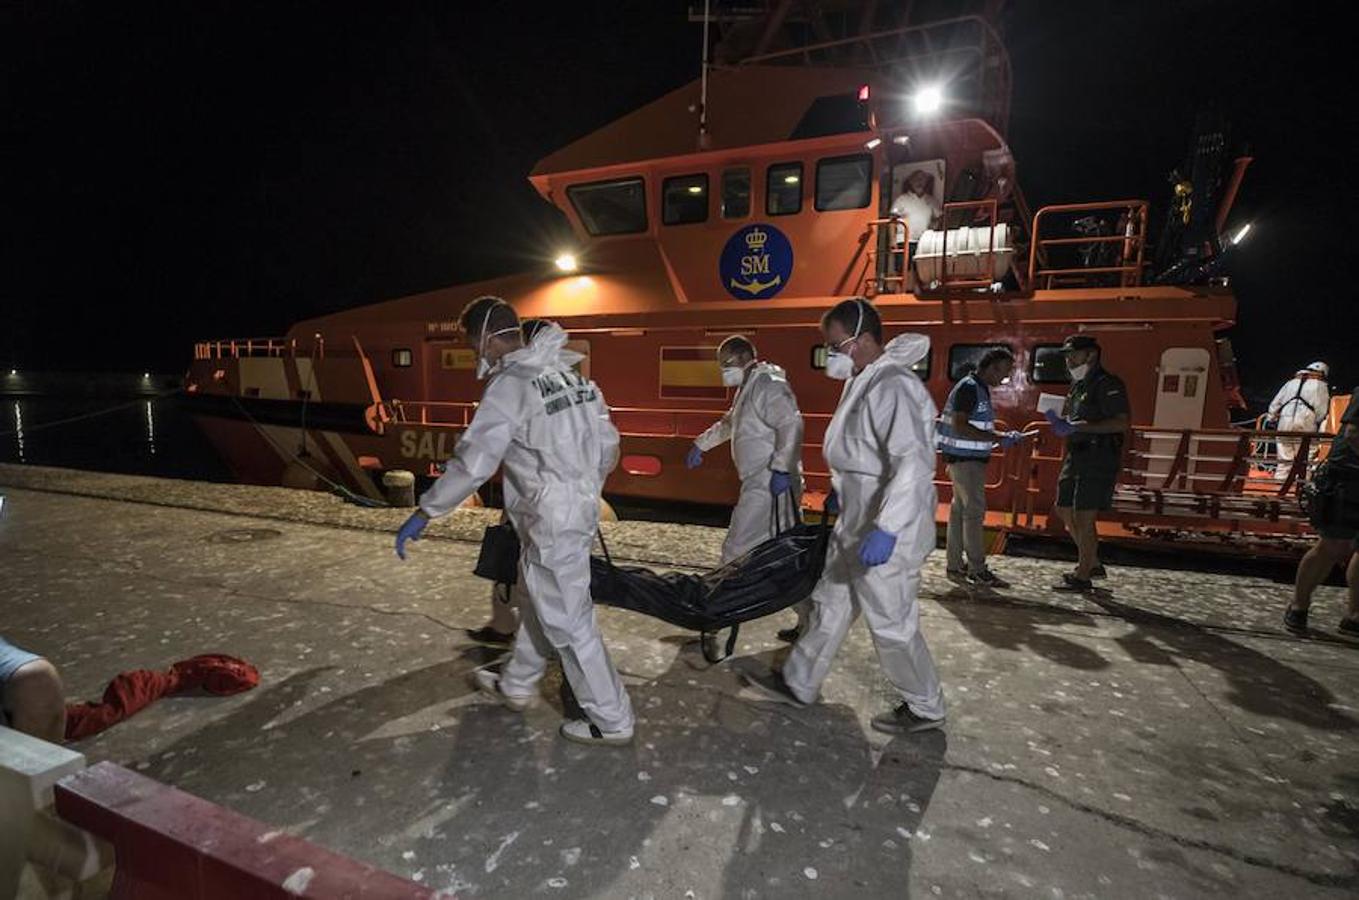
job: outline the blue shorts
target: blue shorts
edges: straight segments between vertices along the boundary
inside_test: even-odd
[[[9,643],[0,635],[0,694],[3,694],[3,686],[14,674],[21,667],[42,658],[38,655],[28,652]]]

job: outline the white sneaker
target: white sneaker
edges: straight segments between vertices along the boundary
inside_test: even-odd
[[[590,745],[622,746],[631,743],[633,738],[633,730],[631,726],[624,730],[613,732],[603,732],[588,719],[572,719],[563,722],[559,730],[562,737],[570,741]]]
[[[473,686],[479,691],[494,698],[500,703],[511,710],[517,712],[521,712],[527,709],[532,703],[532,696],[517,696],[506,694],[501,687],[499,674],[486,669],[477,669],[472,672],[471,679]]]

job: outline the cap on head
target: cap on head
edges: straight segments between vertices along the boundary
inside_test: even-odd
[[[1062,344],[1060,349],[1062,353],[1081,352],[1079,351],[1091,350],[1100,351],[1100,346],[1094,337],[1086,334],[1075,334],[1067,337]]]

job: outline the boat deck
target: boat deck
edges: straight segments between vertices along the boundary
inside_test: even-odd
[[[484,622],[489,586],[469,574],[481,529],[496,513],[466,510],[436,524],[404,565],[390,551],[400,511],[362,509],[316,493],[0,465],[1,628],[10,640],[53,657],[75,698],[95,697],[114,673],[212,651],[242,656],[261,668],[263,684],[242,696],[170,698],[78,747],[93,762],[108,759],[393,872],[465,896],[659,897],[934,896],[1354,896],[1359,889],[1359,646],[1320,634],[1309,641],[1282,634],[1276,623],[1289,586],[1245,577],[1115,567],[1105,595],[1072,598],[1046,589],[1067,564],[1006,557],[994,566],[1016,586],[1002,595],[970,595],[945,581],[941,552],[928,562],[921,618],[951,703],[947,730],[893,741],[868,730],[868,718],[890,701],[866,631],[854,627],[817,706],[801,711],[762,703],[739,686],[735,668],[778,658],[783,615],[744,628],[736,661],[707,668],[687,635],[656,621],[605,608],[598,617],[640,716],[635,746],[621,751],[579,748],[559,740],[555,682],[523,717],[483,702],[467,689],[466,672],[492,658],[461,633]],[[624,523],[608,527],[615,554],[655,565],[712,565],[723,532],[695,526]],[[1332,629],[1340,614],[1341,591],[1323,588],[1313,609],[1316,628]]]

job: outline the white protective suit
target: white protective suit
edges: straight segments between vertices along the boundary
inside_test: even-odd
[[[1329,412],[1330,394],[1325,380],[1304,369],[1283,385],[1271,402],[1268,411],[1269,418],[1277,420],[1277,431],[1317,432],[1323,427]],[[1278,465],[1275,472],[1277,480],[1286,480],[1300,445],[1299,438],[1276,438]],[[1314,440],[1310,448],[1314,454],[1318,445]]]
[[[599,633],[590,592],[590,552],[598,522],[598,500],[604,480],[618,462],[619,436],[598,387],[570,368],[581,356],[563,349],[568,336],[553,323],[538,333],[530,346],[505,355],[491,375],[471,423],[458,442],[443,474],[421,498],[420,507],[432,518],[452,511],[503,464],[505,510],[522,543],[519,572],[521,619],[511,658],[501,672],[500,688],[509,696],[531,696],[554,650],[580,705],[601,732],[618,732],[633,727],[632,708]]]
[[[930,653],[919,629],[917,600],[923,562],[935,546],[935,404],[910,366],[929,352],[929,337],[907,333],[887,343],[884,354],[848,381],[824,438],[823,449],[842,510],[835,525],[822,577],[813,593],[811,626],[795,645],[781,672],[788,686],[804,702],[814,702],[852,622],[862,612],[884,672],[913,712],[924,718],[943,718],[945,710],[942,688]],[[892,557],[882,565],[867,568],[859,559],[860,543],[875,527],[898,537]]]
[[[775,535],[770,478],[773,471],[787,472],[793,479],[792,497],[780,500],[780,513],[785,528],[789,526],[800,503],[801,463],[803,420],[783,369],[767,362],[758,362],[749,371],[728,412],[694,440],[695,445],[705,453],[730,439],[733,460],[741,481],[740,493],[723,546],[721,560],[725,564]]]

